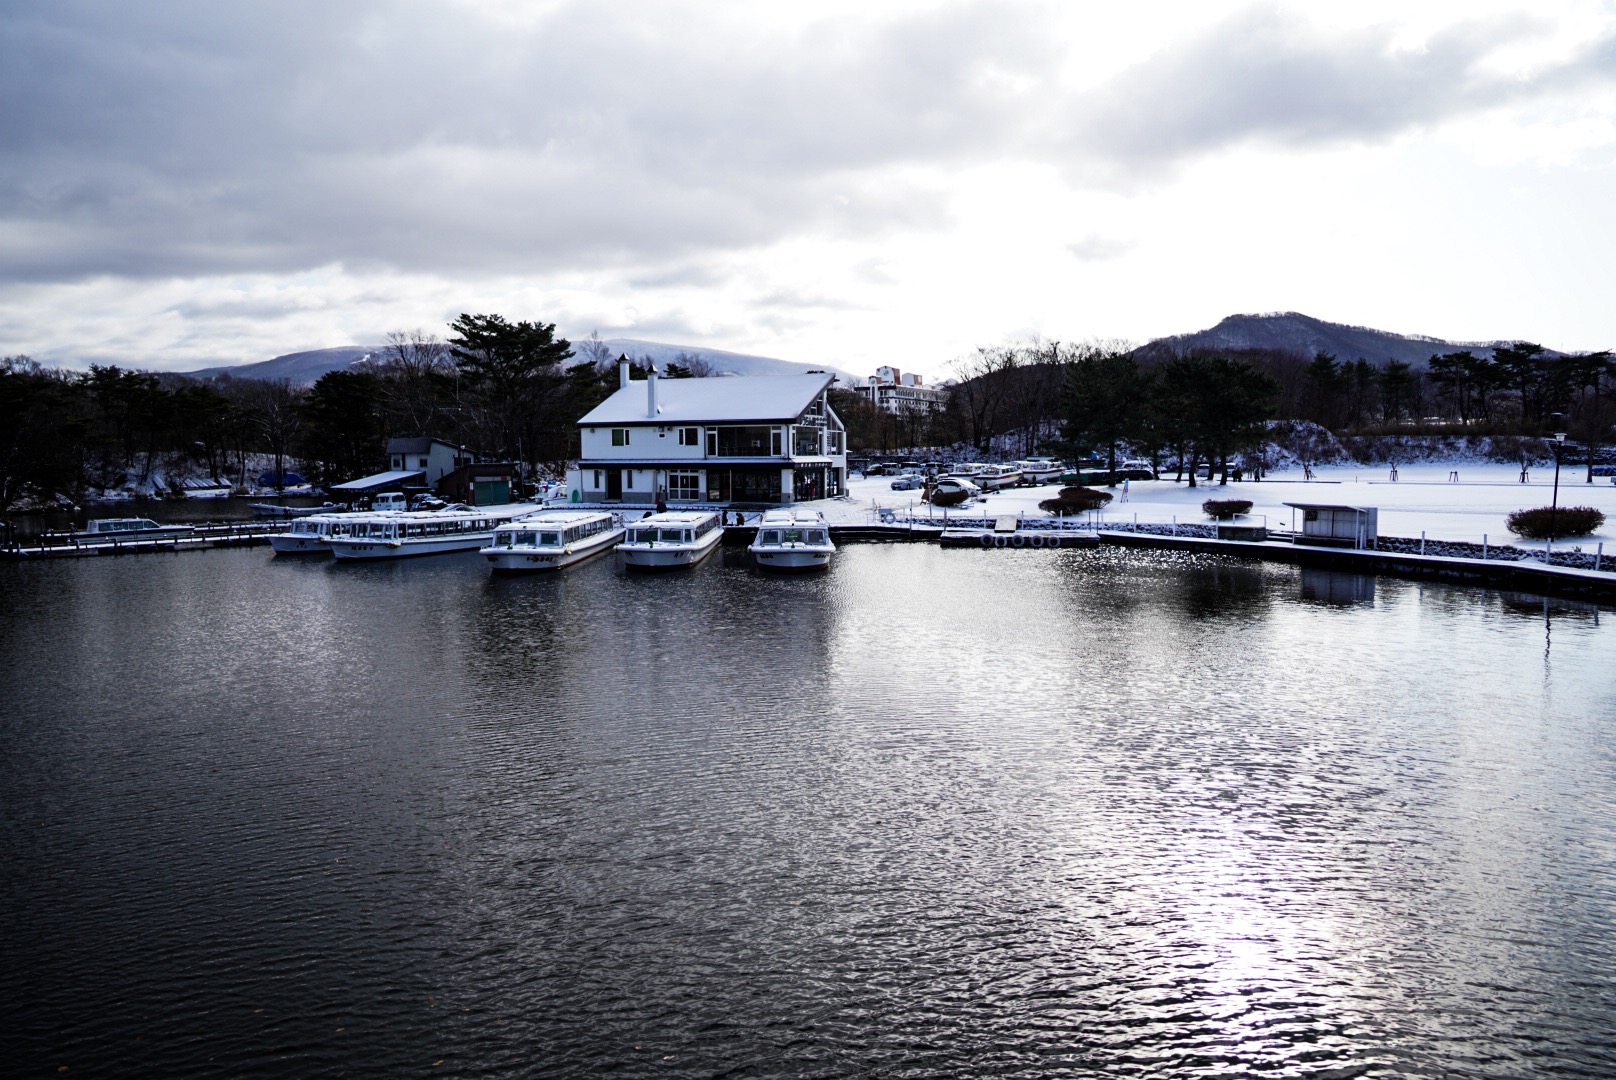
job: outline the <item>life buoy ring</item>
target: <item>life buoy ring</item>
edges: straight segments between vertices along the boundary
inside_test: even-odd
[[[1025,546],[1026,538],[1018,532],[1010,538],[1011,546],[1019,548]]]
[[[984,532],[980,538],[981,544],[984,548],[992,546],[994,538],[992,535]]]

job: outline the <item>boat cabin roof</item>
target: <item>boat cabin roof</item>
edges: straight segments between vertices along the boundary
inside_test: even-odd
[[[547,510],[508,522],[500,526],[501,530],[545,528],[564,528],[579,524],[611,518],[612,514],[607,511]]]
[[[776,527],[796,525],[800,526],[819,525],[826,524],[822,512],[806,508],[786,507],[765,510],[759,522],[760,527]]]
[[[717,515],[710,511],[663,511],[629,523],[631,527],[694,525],[703,523],[710,519],[715,519]]]

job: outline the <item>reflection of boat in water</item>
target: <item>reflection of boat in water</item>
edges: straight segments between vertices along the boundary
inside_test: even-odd
[[[193,527],[184,525],[162,525],[148,518],[121,518],[91,519],[83,531],[69,534],[69,539],[80,542],[115,541],[134,539],[173,539],[191,537],[194,533]]]
[[[699,511],[666,511],[643,518],[629,525],[626,537],[618,547],[629,567],[641,569],[669,569],[693,566],[712,552],[722,538],[723,530],[718,513]]]
[[[836,549],[830,538],[828,525],[821,513],[806,509],[785,508],[766,510],[760,521],[756,538],[749,548],[760,568],[786,570],[820,569],[827,566]]]
[[[498,526],[541,510],[535,504],[509,504],[489,507],[454,507],[440,511],[386,511],[354,515],[340,534],[328,535],[321,540],[338,560],[374,560],[440,554],[481,549],[490,542]]]
[[[1038,525],[1026,528],[1026,523],[1008,515],[996,519],[991,527],[952,527],[944,529],[939,538],[940,545],[952,547],[1007,548],[1090,548],[1098,546],[1098,537],[1091,531],[1080,531],[1059,526],[1049,527]]]
[[[544,511],[497,527],[490,544],[478,552],[486,557],[494,571],[510,573],[554,570],[576,563],[613,548],[625,534],[617,515],[603,511],[557,510]]]

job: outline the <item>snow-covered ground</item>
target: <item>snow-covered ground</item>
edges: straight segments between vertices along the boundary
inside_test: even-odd
[[[1519,465],[1461,462],[1400,465],[1393,483],[1389,467],[1356,465],[1315,468],[1313,481],[1304,481],[1300,471],[1271,474],[1261,482],[1248,481],[1221,486],[1203,481],[1195,488],[1168,480],[1131,482],[1125,501],[1120,483],[1113,491],[1114,499],[1100,515],[1102,524],[1147,523],[1211,523],[1200,509],[1206,499],[1250,499],[1254,509],[1240,521],[1290,529],[1293,512],[1285,502],[1377,507],[1380,535],[1418,538],[1423,532],[1431,539],[1497,544],[1525,543],[1506,530],[1505,519],[1514,510],[1550,505],[1554,468],[1532,467],[1527,484],[1519,483]],[[867,520],[873,508],[888,508],[941,521],[944,513],[919,500],[919,491],[892,491],[888,477],[854,477],[849,484],[851,499],[816,502],[832,520]],[[1571,464],[1560,469],[1559,506],[1592,506],[1604,512],[1607,520],[1601,531],[1591,536],[1558,542],[1555,548],[1581,547],[1590,552],[1602,541],[1609,552],[1616,549],[1616,488],[1607,477],[1584,483],[1585,467]],[[1056,485],[987,494],[984,499],[948,515],[977,517],[1021,513],[1029,517],[1048,517],[1036,504],[1055,495]],[[1457,469],[1458,483],[1449,479]]]

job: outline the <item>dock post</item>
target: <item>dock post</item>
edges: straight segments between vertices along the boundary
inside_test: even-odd
[[[1487,534],[1483,534],[1483,560],[1486,561],[1488,557],[1488,539]]]
[[[1599,571],[1601,567],[1602,557],[1602,549],[1603,545],[1600,541],[1596,546],[1595,571]]]
[[[1423,556],[1425,555],[1426,535],[1426,531],[1422,530],[1421,535],[1419,555]]]
[[[1176,531],[1177,525],[1176,515],[1173,515],[1172,520],[1172,535],[1176,537],[1177,533]]]

